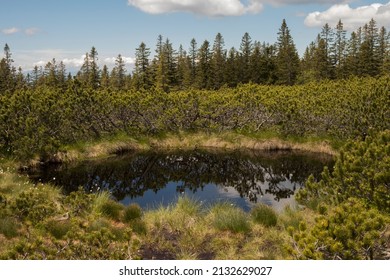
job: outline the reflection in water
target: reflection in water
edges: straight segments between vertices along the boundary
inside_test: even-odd
[[[144,207],[149,207],[174,202],[179,194],[186,194],[207,203],[223,200],[228,200],[247,210],[254,204],[260,202],[279,207],[292,201],[291,197],[297,188],[301,187],[311,173],[317,178],[325,165],[331,167],[333,163],[332,158],[324,155],[292,152],[232,152],[200,151],[179,152],[139,153],[130,155],[120,156],[102,160],[86,161],[78,164],[52,165],[45,166],[31,173],[30,177],[34,180],[40,180],[44,182],[51,182],[62,187],[65,192],[75,191],[82,185],[86,191],[92,192],[107,190],[112,194],[115,199],[126,204],[135,202]]]

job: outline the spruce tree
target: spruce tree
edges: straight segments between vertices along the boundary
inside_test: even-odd
[[[115,60],[115,65],[112,72],[111,78],[110,78],[113,85],[117,90],[123,90],[125,87],[126,72],[127,72],[125,65],[125,63],[121,55],[120,53]]]
[[[251,61],[251,57],[253,49],[253,46],[252,41],[250,35],[246,32],[242,38],[242,39],[240,47],[240,64],[239,64],[241,68],[240,73],[240,82],[244,83],[248,83],[250,81],[251,75],[251,67],[250,65]]]
[[[277,63],[277,76],[279,84],[292,85],[295,83],[299,72],[299,57],[289,29],[285,20],[284,19],[278,33],[277,50],[278,50],[276,59]]]
[[[100,84],[103,89],[108,89],[110,85],[110,76],[107,65],[104,65],[102,69]]]
[[[212,87],[215,89],[219,89],[224,83],[224,71],[226,60],[226,51],[224,48],[224,40],[221,34],[219,33],[218,33],[215,38],[213,46],[211,62],[212,72]]]
[[[343,24],[340,19],[336,27],[333,44],[331,49],[332,51],[331,55],[332,63],[335,67],[335,72],[336,78],[345,78],[346,76],[345,70],[346,50],[347,43],[346,40],[346,32],[344,29]]]
[[[9,47],[8,44],[5,44],[4,51],[4,58],[1,59],[0,64],[0,94],[1,94],[7,91],[13,91],[15,84],[15,78],[13,74],[15,71],[14,67],[12,65],[13,61],[11,52]]]
[[[210,89],[211,87],[211,58],[210,45],[209,43],[206,39],[198,51],[198,55],[197,76],[197,84],[198,88],[205,89]]]
[[[196,79],[196,72],[197,62],[198,52],[197,43],[195,39],[193,38],[190,43],[189,55],[190,61],[191,82],[192,85],[195,85]]]
[[[134,79],[134,83],[133,83],[137,90],[142,88],[146,89],[150,88],[151,84],[151,74],[149,65],[149,61],[150,49],[146,47],[146,45],[143,41],[136,50],[136,56],[134,74],[133,73]]]

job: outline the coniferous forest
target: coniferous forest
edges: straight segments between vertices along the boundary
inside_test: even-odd
[[[129,259],[151,258],[186,259],[224,259],[235,258],[258,259],[390,259],[390,33],[373,20],[348,35],[341,21],[334,28],[327,24],[300,57],[287,24],[283,19],[275,43],[258,42],[245,32],[238,48],[226,48],[222,34],[218,33],[213,42],[191,40],[189,49],[174,49],[172,41],[159,35],[154,48],[141,43],[135,51],[135,65],[130,74],[122,57],[118,55],[113,69],[99,66],[98,51],[93,47],[85,55],[84,62],[77,73],[69,73],[64,64],[54,58],[43,67],[36,66],[28,72],[15,68],[11,48],[6,43],[0,68],[0,259]],[[201,133],[205,137],[245,137],[263,142],[275,137],[286,141],[321,142],[337,154],[334,170],[324,169],[320,181],[310,177],[303,188],[297,192],[296,199],[302,207],[277,213],[268,207],[260,206],[247,213],[228,205],[219,205],[205,211],[198,202],[182,199],[173,207],[144,213],[137,205],[124,206],[111,200],[107,193],[87,194],[81,190],[65,197],[58,189],[46,184],[37,185],[18,173],[21,168],[28,169],[38,163],[71,160],[71,150],[85,151],[87,143],[94,143],[98,146],[107,141],[133,141],[130,147],[114,148],[112,153],[136,147],[134,141],[141,145],[150,138],[162,140],[169,135],[186,135],[190,138]]]

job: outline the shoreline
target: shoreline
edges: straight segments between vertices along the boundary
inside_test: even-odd
[[[298,142],[290,140],[284,140],[275,136],[258,138],[230,132],[206,134],[201,132],[193,133],[181,133],[167,134],[161,137],[154,136],[139,138],[128,136],[123,136],[113,139],[101,140],[94,142],[89,142],[73,146],[65,147],[44,162],[51,163],[61,163],[70,162],[87,159],[100,158],[133,151],[166,150],[185,150],[208,149],[218,149],[230,151],[250,150],[265,151],[301,151],[306,152],[321,153],[333,156],[338,154],[337,150],[332,147],[329,140],[314,140],[303,138],[304,142]],[[42,162],[36,159],[29,162],[28,166],[34,166]]]

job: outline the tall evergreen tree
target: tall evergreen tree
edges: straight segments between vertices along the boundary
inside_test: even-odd
[[[100,80],[100,84],[103,89],[108,89],[110,85],[110,76],[109,71],[107,65],[104,65],[102,69],[101,78]]]
[[[213,46],[211,62],[212,72],[212,87],[215,89],[219,89],[224,83],[224,74],[226,59],[226,51],[224,48],[224,40],[221,34],[219,33],[218,33],[215,38]]]
[[[184,50],[182,45],[180,45],[177,58],[177,83],[178,89],[185,89],[191,87],[191,79],[190,64],[190,60],[185,50]]]
[[[285,20],[284,19],[278,33],[277,50],[278,48],[277,59],[277,75],[279,84],[292,85],[294,84],[297,78],[299,71],[299,57],[289,29]]]
[[[198,51],[198,53],[197,78],[197,84],[198,88],[205,89],[210,89],[211,87],[211,59],[210,44],[206,39]]]
[[[98,64],[98,53],[95,47],[92,47],[90,53],[89,52],[90,66],[90,73],[88,81],[88,85],[93,89],[95,89],[99,87],[100,76],[100,72]]]
[[[115,60],[115,65],[112,71],[112,74],[110,78],[111,82],[113,85],[117,90],[123,90],[125,87],[126,73],[127,71],[125,66],[125,62],[122,57],[120,53]]]
[[[301,83],[305,83],[314,81],[318,78],[316,76],[315,59],[315,55],[317,48],[315,42],[311,42],[309,46],[308,47],[307,46],[300,64],[301,67],[299,81]]]
[[[239,64],[241,69],[240,72],[240,82],[244,83],[248,83],[250,81],[251,75],[251,65],[250,67],[251,61],[251,57],[253,49],[253,46],[252,41],[250,35],[246,32],[242,38],[240,48],[240,62]]]
[[[151,72],[149,67],[149,63],[150,49],[146,47],[146,45],[143,41],[136,50],[136,56],[134,74],[134,83],[133,81],[134,86],[138,89],[142,88],[146,89],[150,88],[151,84]]]
[[[15,72],[14,68],[12,65],[13,61],[11,52],[9,47],[8,44],[5,44],[4,51],[4,57],[1,59],[0,64],[0,94],[8,90],[12,91],[14,89],[15,83],[15,78],[13,74],[13,72]]]
[[[335,74],[337,78],[345,78],[346,76],[345,70],[346,50],[347,43],[346,38],[346,32],[344,29],[343,24],[340,19],[336,27],[335,32],[333,44],[331,49],[332,51],[332,63],[335,67]]]
[[[359,65],[360,41],[360,37],[359,32],[352,32],[349,41],[348,39],[347,48],[346,67],[346,71],[348,76],[354,75],[358,75],[359,73]]]
[[[227,57],[226,65],[224,74],[226,83],[230,87],[235,87],[239,83],[238,79],[239,75],[239,69],[238,64],[237,62],[239,58],[239,54],[237,50],[233,47],[229,50]]]
[[[317,45],[315,49],[313,60],[314,64],[314,75],[316,80],[318,81],[323,79],[327,79],[331,78],[331,67],[328,55],[327,44],[325,40],[325,39],[320,36],[318,36],[317,41]]]
[[[192,85],[195,85],[196,79],[196,71],[198,52],[197,43],[195,39],[193,38],[190,43],[189,55],[190,61],[191,82]]]

